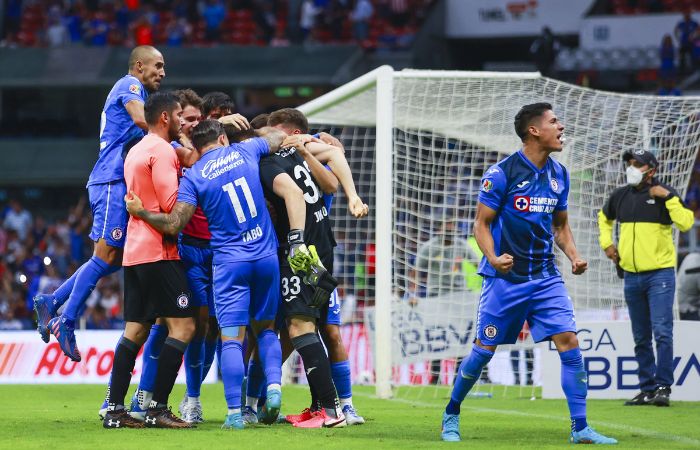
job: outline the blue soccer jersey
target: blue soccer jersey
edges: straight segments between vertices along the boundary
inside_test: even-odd
[[[554,211],[567,210],[567,201],[569,186],[569,177],[565,167],[550,157],[542,169],[538,169],[520,150],[489,168],[483,177],[478,201],[496,211],[497,216],[490,226],[494,242],[494,248],[496,255],[507,253],[513,256],[514,262],[512,270],[506,274],[497,273],[484,256],[479,266],[479,275],[502,278],[514,283],[521,283],[531,280],[542,279],[560,275],[554,260],[552,223]]]
[[[108,95],[100,118],[100,149],[98,159],[90,175],[87,185],[101,184],[124,179],[124,174],[124,146],[131,141],[140,140],[146,133],[134,123],[125,106],[128,102],[135,100],[144,103],[148,95],[140,81],[131,75],[126,75],[117,81]]]
[[[259,174],[259,160],[270,151],[267,142],[259,137],[241,143],[219,148],[205,153],[190,170],[187,170],[181,181],[178,197],[178,201],[200,206],[208,220],[215,265],[229,262],[252,261],[276,254],[278,243],[269,213],[267,209]]]

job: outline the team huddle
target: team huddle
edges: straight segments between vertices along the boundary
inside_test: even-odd
[[[124,266],[124,333],[117,344],[108,392],[100,411],[104,428],[189,428],[204,420],[199,390],[217,352],[228,410],[222,429],[244,429],[246,424],[283,420],[301,428],[339,427],[365,423],[352,404],[351,371],[340,333],[340,320],[333,266],[334,237],[329,218],[333,196],[340,184],[347,198],[349,213],[358,219],[368,215],[368,207],[357,194],[341,141],[325,133],[310,135],[307,118],[297,109],[283,109],[248,119],[234,112],[234,105],[224,93],[210,93],[201,98],[192,90],[157,93],[165,73],[163,56],[152,46],[134,48],[129,61],[129,74],[118,81],[109,94],[102,114],[99,158],[87,185],[94,217],[91,237],[95,242],[95,255],[55,292],[35,297],[39,333],[46,343],[53,333],[65,354],[76,362],[81,360],[74,333],[77,313],[100,278]],[[484,277],[473,351],[460,363],[450,401],[443,415],[441,436],[444,441],[460,441],[460,405],[499,345],[514,343],[525,319],[536,341],[553,340],[562,361],[562,385],[570,411],[572,443],[614,444],[618,441],[595,432],[586,422],[586,374],[577,340],[573,308],[554,260],[553,242],[570,258],[572,274],[584,274],[588,264],[578,254],[568,222],[567,205],[569,179],[567,170],[548,155],[562,150],[563,128],[548,103],[525,105],[515,118],[515,129],[524,147],[484,173],[474,227],[475,239],[484,255],[478,273]],[[281,366],[295,349],[301,357],[312,396],[309,409],[282,418]],[[167,404],[184,356],[187,390],[176,416]],[[144,368],[128,410],[124,404],[137,355],[143,346]]]

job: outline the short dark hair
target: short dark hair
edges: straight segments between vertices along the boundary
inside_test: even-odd
[[[202,99],[202,105],[201,112],[204,117],[208,116],[214,109],[228,109],[233,113],[235,109],[235,105],[230,96],[222,92],[214,91],[215,92],[210,92],[204,95]]]
[[[308,133],[309,127],[307,117],[299,110],[291,108],[285,108],[278,110],[271,113],[268,118],[268,126],[275,126],[280,124],[293,126],[298,129],[303,133]]]
[[[179,106],[178,98],[171,92],[155,92],[157,93],[150,94],[147,99],[144,107],[145,119],[148,125],[156,125],[162,112],[166,111],[169,115]]]
[[[195,91],[191,89],[179,89],[172,92],[178,97],[180,105],[184,109],[185,107],[190,105],[196,108],[201,110],[203,101]]]
[[[200,121],[199,124],[192,129],[192,142],[196,149],[200,150],[204,147],[216,141],[220,135],[225,134],[223,125],[218,120],[206,119],[207,120]]]
[[[236,143],[241,142],[247,139],[253,138],[257,136],[254,129],[242,130],[237,129],[236,127],[232,125],[227,124],[223,126],[228,139],[232,143]]]
[[[254,129],[259,129],[265,126],[267,126],[268,122],[269,114],[265,113],[261,113],[263,114],[259,114],[253,118],[250,122],[251,128]]]
[[[514,123],[515,132],[524,143],[528,135],[528,128],[534,119],[541,117],[547,110],[552,110],[552,106],[550,103],[542,102],[524,105],[515,116]]]

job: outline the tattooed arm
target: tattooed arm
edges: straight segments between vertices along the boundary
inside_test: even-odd
[[[189,221],[195,210],[196,206],[185,202],[176,202],[170,213],[152,212],[144,209],[140,198],[132,192],[125,196],[126,207],[129,213],[133,216],[141,219],[163,234],[175,236],[180,232]]]

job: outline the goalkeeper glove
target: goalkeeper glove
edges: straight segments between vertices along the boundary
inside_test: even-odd
[[[289,251],[287,259],[294,274],[301,272],[305,273],[308,272],[312,261],[312,257],[308,249],[303,240],[303,230],[297,229],[293,229],[288,233],[287,240],[289,247]]]
[[[327,271],[318,257],[316,249],[314,245],[309,245],[309,251],[312,257],[312,263],[309,271],[303,278],[304,283],[314,288],[314,292],[310,301],[309,306],[316,307],[320,307],[328,302],[332,293],[338,285],[338,281]]]

